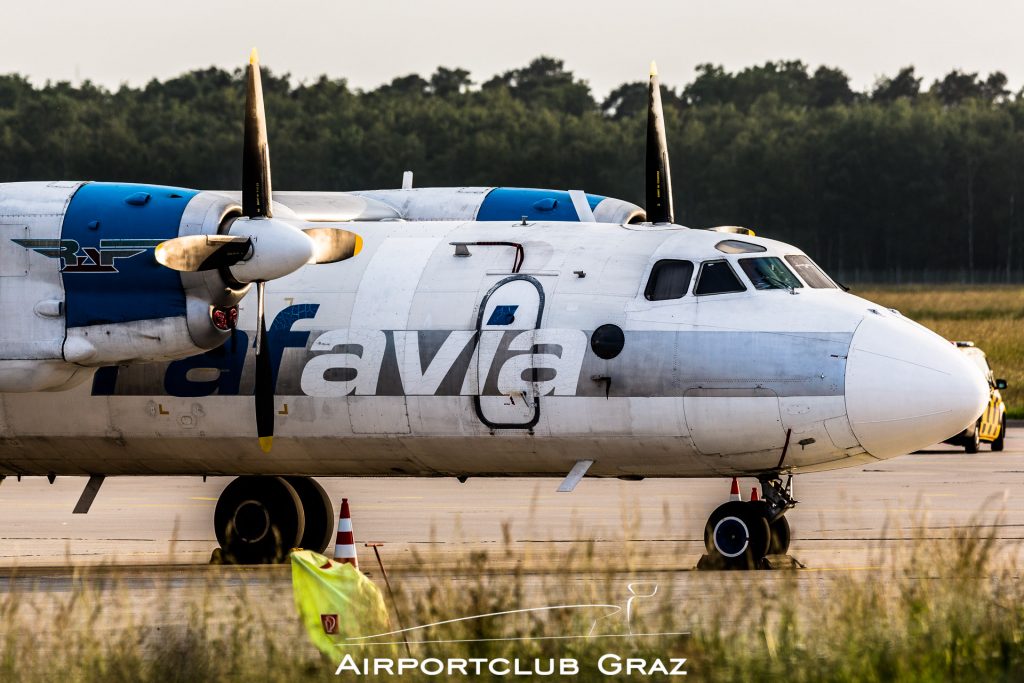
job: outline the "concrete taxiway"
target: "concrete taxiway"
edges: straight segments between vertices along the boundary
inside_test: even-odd
[[[555,479],[470,479],[464,485],[453,479],[365,479],[321,479],[336,505],[344,495],[351,500],[357,542],[381,541],[386,561],[401,568],[416,551],[430,551],[439,563],[472,549],[502,549],[502,557],[563,552],[574,544],[593,540],[603,552],[615,553],[625,538],[632,542],[647,569],[692,569],[703,551],[702,531],[708,513],[728,496],[728,479],[636,481],[585,479],[573,493],[557,493]],[[1019,554],[1024,529],[1024,428],[1010,429],[1004,453],[993,453],[984,444],[980,453],[968,456],[962,449],[944,446],[862,467],[797,476],[794,491],[801,504],[788,514],[795,534],[791,553],[811,569],[829,570],[867,568],[876,564],[879,551],[899,549],[916,536],[939,537],[958,526],[996,522],[999,542]],[[87,515],[71,513],[86,480],[65,476],[50,484],[43,478],[7,478],[0,487],[0,567],[38,568],[90,564],[115,564],[130,568],[145,565],[206,565],[216,544],[211,521],[216,499],[230,478],[109,478]],[[746,499],[755,480],[742,480]]]

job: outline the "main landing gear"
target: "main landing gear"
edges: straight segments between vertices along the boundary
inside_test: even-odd
[[[334,512],[329,498],[321,486],[311,477],[241,476],[232,481],[222,493],[217,503],[214,516],[215,532],[221,547],[220,558],[225,562],[240,564],[276,563],[284,561],[292,548],[299,547],[323,553],[332,541],[334,529]]]
[[[760,479],[763,497],[759,500],[742,501],[737,484],[733,479],[732,499],[714,510],[705,527],[704,537],[707,554],[702,560],[702,565],[711,568],[744,569],[760,568],[767,555],[784,555],[788,552],[792,532],[784,514],[797,503],[792,494],[792,478],[790,474],[784,486],[780,477],[773,475]]]

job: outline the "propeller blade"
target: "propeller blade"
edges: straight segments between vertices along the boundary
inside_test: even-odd
[[[257,330],[255,376],[254,399],[258,438],[261,449],[265,452],[271,451],[274,432],[274,395],[273,376],[270,358],[268,337],[265,325],[265,282],[257,282]]]
[[[674,219],[669,162],[659,81],[656,65],[652,60],[650,74],[646,159],[646,207],[647,221],[654,223],[673,223]]]
[[[269,151],[260,69],[257,51],[254,47],[250,56],[247,77],[247,91],[243,151],[242,209],[244,217],[272,217],[272,196]]]
[[[362,238],[356,234],[339,228],[309,228],[302,231],[313,241],[314,251],[310,263],[323,264],[338,262],[355,256],[361,251],[363,244]]]
[[[156,246],[154,254],[158,263],[177,271],[193,272],[213,270],[234,265],[245,259],[252,249],[252,241],[248,237],[224,235],[191,235],[170,239]]]

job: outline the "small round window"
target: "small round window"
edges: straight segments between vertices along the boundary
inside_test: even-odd
[[[594,352],[599,358],[607,360],[613,359],[620,354],[624,346],[624,333],[621,328],[613,324],[604,324],[597,328],[593,333],[591,339],[591,347]]]

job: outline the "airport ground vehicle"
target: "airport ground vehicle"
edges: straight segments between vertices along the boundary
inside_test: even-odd
[[[955,345],[984,374],[989,385],[989,401],[985,410],[974,425],[944,442],[949,444],[964,446],[966,453],[977,453],[982,442],[991,444],[991,449],[998,452],[1003,450],[1006,430],[1005,405],[1000,391],[1008,386],[1005,379],[997,379],[988,363],[986,354],[971,341],[955,341]]]

